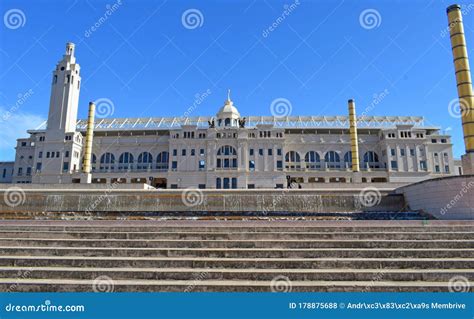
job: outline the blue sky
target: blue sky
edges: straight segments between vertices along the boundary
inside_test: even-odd
[[[445,11],[450,1],[341,1],[243,1],[239,0],[217,1],[175,1],[115,0],[105,1],[1,0],[0,11],[4,19],[0,27],[0,141],[0,160],[13,160],[15,139],[26,135],[26,128],[34,128],[47,118],[52,70],[64,52],[67,40],[76,43],[76,57],[81,66],[82,85],[78,117],[86,117],[88,101],[106,98],[114,103],[114,117],[181,116],[194,104],[196,94],[211,92],[189,115],[214,115],[224,102],[228,88],[232,88],[232,99],[242,115],[271,115],[270,105],[276,98],[287,98],[292,104],[291,115],[346,115],[348,98],[355,98],[358,114],[367,110],[367,115],[419,115],[425,117],[427,125],[439,126],[453,135],[455,156],[460,156],[464,151],[460,119],[450,115],[449,105],[457,96]],[[474,58],[474,5],[461,1],[467,11],[464,17],[469,52]],[[11,9],[21,10],[20,22],[6,22],[5,17]],[[17,108],[18,96],[29,91],[33,93]],[[115,5],[116,10],[100,23],[100,18],[107,14],[106,5]],[[376,96],[385,92],[385,97],[374,107],[369,107]],[[193,8],[189,22],[183,22],[183,13]],[[284,15],[285,5],[293,5],[290,14]],[[197,24],[193,24],[192,14],[197,12]]]

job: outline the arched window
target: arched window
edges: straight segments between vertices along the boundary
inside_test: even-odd
[[[217,152],[216,167],[220,169],[235,169],[238,167],[237,158],[237,153],[234,147],[227,145],[220,147]]]
[[[115,158],[113,154],[108,152],[102,155],[100,159],[100,167],[101,171],[103,169],[109,170],[107,169],[113,169],[115,164]]]
[[[314,151],[308,151],[305,156],[306,168],[311,169],[315,169],[320,168],[320,157],[318,153]]]
[[[365,165],[364,165],[367,169],[367,167],[372,168],[379,168],[380,166],[378,154],[372,151],[367,151],[364,155],[364,161]]]
[[[227,145],[220,147],[217,153],[218,156],[223,155],[237,155],[237,153],[234,147]]]
[[[352,151],[349,151],[345,153],[344,158],[344,163],[346,168],[351,168],[352,164]]]
[[[153,161],[152,156],[149,152],[144,152],[140,154],[139,154],[137,162],[138,162],[138,164],[137,168],[140,169],[146,169],[151,168],[151,165]]]
[[[339,154],[334,151],[328,151],[325,155],[325,161],[328,168],[340,168],[340,158]]]
[[[231,124],[231,119],[230,118],[226,118],[224,123],[226,123],[223,125],[227,126],[230,126]]]
[[[295,151],[290,151],[286,153],[285,158],[286,166],[285,164],[286,169],[295,170],[300,170],[301,168],[301,161],[299,153]]]
[[[91,158],[91,165],[92,171],[95,171],[96,169],[97,158],[95,154],[92,153]]]
[[[163,151],[157,155],[157,161],[156,159],[157,166],[155,167],[159,170],[168,170],[169,166],[169,154],[167,151]]]
[[[119,158],[119,169],[130,169],[134,161],[133,155],[131,153],[127,152],[123,153],[122,153]]]

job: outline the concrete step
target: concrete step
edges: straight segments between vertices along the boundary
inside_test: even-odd
[[[39,267],[91,267],[112,268],[116,267],[163,268],[190,268],[194,267],[205,268],[233,268],[237,269],[246,268],[273,268],[326,269],[330,268],[365,269],[377,268],[386,269],[405,269],[409,268],[420,269],[474,269],[474,258],[218,258],[196,257],[113,257],[103,256],[99,257],[71,256],[31,256],[5,255],[0,257],[0,266]]]
[[[454,239],[463,240],[470,240],[474,239],[474,232],[391,232],[387,231],[373,232],[264,232],[258,233],[250,231],[244,232],[190,232],[182,231],[178,233],[174,232],[96,232],[92,231],[84,232],[33,231],[0,231],[0,237],[41,238],[60,238],[64,239],[69,238],[116,239],[193,239],[197,240],[216,239],[236,240],[247,239],[352,239],[369,239],[414,240],[422,240],[443,239],[450,240]]]
[[[426,222],[313,222],[273,221],[207,222],[186,220],[182,221],[98,222],[38,221],[24,221],[0,222],[0,291],[93,291],[94,279],[109,278],[113,291],[272,291],[272,280],[285,278],[279,287],[291,287],[291,291],[448,291],[448,282],[457,276],[472,282],[474,278],[474,223],[446,222],[434,221]]]
[[[448,281],[455,276],[462,276],[474,281],[474,269],[468,269],[340,269],[244,269],[204,268],[91,268],[69,267],[0,267],[0,278],[17,278],[40,279],[44,278],[59,279],[92,279],[102,276],[107,276],[116,280],[194,280],[198,279],[213,280],[272,280],[278,276],[288,277],[292,281],[367,281],[375,280],[408,281],[428,281],[439,282]]]
[[[274,232],[324,232],[328,233],[339,232],[361,232],[363,233],[376,232],[474,232],[474,225],[470,226],[437,226],[433,225],[407,226],[381,226],[353,227],[349,226],[339,227],[321,225],[308,227],[302,226],[293,227],[283,226],[250,226],[246,227],[236,226],[212,227],[197,227],[183,226],[179,227],[167,226],[155,227],[157,226],[150,226],[132,227],[124,225],[119,227],[115,226],[89,226],[85,227],[71,226],[26,225],[22,226],[0,225],[0,231],[15,231],[19,232],[30,231],[40,231],[47,232],[51,231],[60,232],[125,232],[131,233],[152,232],[202,232],[206,233],[215,232],[259,232],[269,233]]]
[[[117,247],[140,248],[148,247],[151,248],[169,248],[173,247],[180,248],[408,248],[424,248],[428,249],[445,248],[474,248],[474,240],[397,240],[363,239],[348,240],[340,239],[323,239],[309,240],[305,239],[287,240],[260,239],[256,240],[185,240],[151,239],[147,240],[135,239],[67,239],[45,238],[0,238],[0,246],[5,247],[17,246],[19,245],[27,247],[59,247],[63,246],[70,247]]]
[[[474,258],[474,249],[459,249],[455,248],[447,249],[438,249],[412,248],[408,247],[395,249],[365,248],[353,248],[349,249],[341,248],[321,248],[317,249],[309,248],[193,248],[130,248],[116,247],[112,248],[106,247],[32,247],[19,246],[15,247],[0,247],[0,255],[39,256],[65,256],[106,257],[196,257],[219,258]]]
[[[175,211],[165,212],[161,211],[147,212],[117,212],[103,211],[90,213],[84,212],[57,212],[17,211],[13,210],[0,212],[0,219],[5,220],[26,220],[30,219],[41,220],[69,220],[73,221],[82,220],[159,220],[164,218],[195,219],[199,219],[203,220],[210,219],[257,219],[262,217],[283,218],[307,218],[317,220],[414,220],[418,221],[435,219],[431,216],[415,212],[388,211],[376,212],[356,212],[352,211],[346,212],[295,212],[281,211],[275,212],[269,211],[264,214],[260,211],[256,212],[255,211],[243,212],[239,211],[235,212],[231,211]],[[399,209],[403,207],[395,207]]]
[[[409,282],[387,281],[288,281],[280,282],[278,287],[271,281],[207,280],[195,280],[191,281],[185,280],[118,280],[104,281],[101,286],[93,280],[63,279],[6,279],[0,279],[0,291],[6,291],[14,286],[16,291],[27,291],[31,292],[38,291],[66,292],[93,291],[95,287],[104,291],[151,292],[155,291],[178,292],[202,291],[249,292],[268,292],[280,287],[283,291],[302,292],[334,292],[339,291],[344,292],[369,290],[370,291],[387,291],[400,292],[407,291],[414,292],[421,291],[448,292],[450,284],[446,282],[417,281]],[[473,291],[473,287],[469,287],[469,291]]]

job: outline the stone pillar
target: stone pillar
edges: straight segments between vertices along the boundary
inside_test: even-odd
[[[91,158],[92,154],[93,136],[94,124],[95,108],[95,104],[92,102],[90,102],[89,105],[88,119],[86,132],[85,145],[83,161],[83,173],[89,175],[90,175],[91,171]],[[89,178],[87,178],[88,182]]]
[[[360,171],[359,160],[359,150],[358,143],[357,126],[357,122],[355,108],[355,103],[353,99],[350,99],[348,102],[349,115],[350,135],[351,142],[352,162],[352,171],[354,172],[358,172]]]
[[[474,95],[472,85],[469,62],[462,18],[461,7],[456,4],[448,7],[447,12],[453,57],[461,115],[466,153],[462,158],[463,170],[466,174],[474,174],[474,154],[474,126]]]

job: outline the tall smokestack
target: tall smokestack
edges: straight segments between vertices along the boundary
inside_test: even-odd
[[[83,160],[83,173],[89,174],[91,171],[91,156],[92,152],[93,134],[94,124],[95,108],[95,104],[92,102],[89,103],[88,119],[86,133],[85,148]]]
[[[357,123],[355,107],[355,103],[353,99],[348,100],[349,117],[350,131],[351,144],[352,162],[352,171],[355,172],[360,172],[359,159],[358,136],[357,133]]]
[[[447,11],[450,34],[456,78],[459,101],[461,110],[464,139],[466,151],[465,159],[463,157],[463,166],[465,173],[474,173],[474,98],[466,43],[462,18],[461,7],[456,4],[448,7]]]

